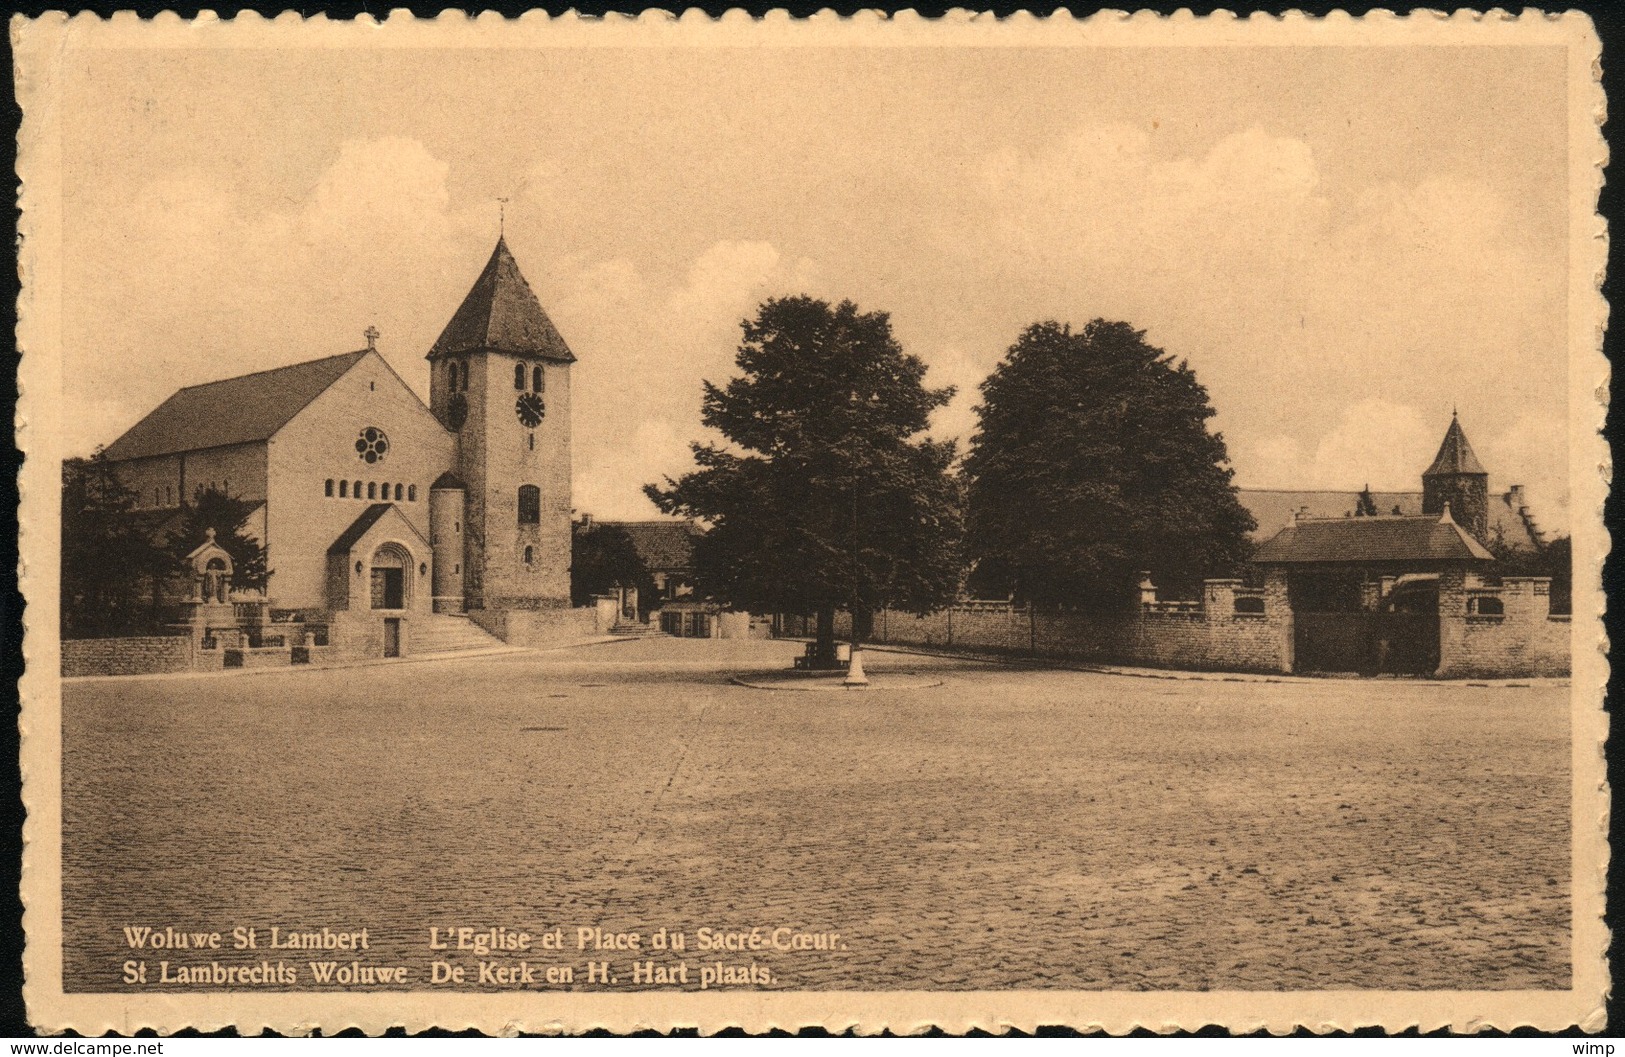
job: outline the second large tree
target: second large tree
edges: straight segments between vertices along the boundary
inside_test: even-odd
[[[1245,557],[1252,517],[1236,500],[1223,438],[1206,427],[1214,411],[1190,367],[1145,342],[1143,333],[1125,323],[1094,320],[1079,331],[1053,321],[1029,326],[982,387],[981,422],[964,465],[968,486],[968,547],[976,564],[971,586],[984,595],[1012,594],[1022,601],[1095,607],[1119,606],[1132,598],[1139,570],[1151,570],[1162,587],[1191,592],[1203,577],[1227,573]]]
[[[664,512],[702,518],[711,528],[695,545],[696,579],[704,594],[750,612],[818,613],[822,642],[831,649],[830,621],[835,608],[853,608],[860,628],[883,605],[923,612],[953,601],[960,582],[962,527],[958,484],[949,471],[955,446],[922,438],[931,412],[951,399],[952,390],[925,387],[925,364],[896,343],[886,313],[862,313],[849,301],[834,306],[805,296],[765,301],[754,320],[745,321],[737,361],[740,374],[723,387],[705,383],[702,422],[727,437],[733,447],[693,444],[698,470],[645,491]]]

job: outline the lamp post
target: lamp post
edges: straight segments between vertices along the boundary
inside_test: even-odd
[[[859,521],[857,480],[854,474],[852,496],[852,591],[850,611],[850,638],[848,671],[842,685],[850,688],[869,685],[863,667],[858,618],[860,598],[859,587],[860,564],[858,550]]]

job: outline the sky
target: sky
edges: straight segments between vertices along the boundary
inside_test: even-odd
[[[802,292],[890,313],[897,339],[959,393],[933,420],[933,434],[969,440],[979,385],[1028,323],[1124,319],[1192,368],[1208,389],[1241,487],[1417,489],[1455,408],[1496,489],[1524,483],[1543,528],[1567,528],[1567,154],[1561,48],[1278,48],[536,49],[522,51],[200,50],[74,52],[68,73],[63,151],[65,380],[73,452],[110,442],[178,387],[361,348],[369,325],[393,367],[426,398],[426,353],[492,251],[503,197],[507,243],[573,352],[574,507],[604,519],[654,516],[640,486],[689,468],[703,382],[730,376],[742,321],[766,297]]]

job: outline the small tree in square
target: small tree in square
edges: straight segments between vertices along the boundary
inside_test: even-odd
[[[698,470],[644,489],[662,511],[703,519],[711,528],[695,546],[696,584],[702,595],[749,611],[817,614],[819,656],[834,659],[834,611],[844,607],[853,613],[854,645],[860,643],[876,610],[888,606],[924,613],[952,602],[961,583],[961,494],[951,469],[955,445],[923,438],[932,411],[951,400],[953,389],[925,387],[926,365],[895,341],[887,314],[800,296],[764,301],[754,319],[745,321],[736,361],[740,374],[723,386],[705,382],[702,420],[732,444],[692,444]]]

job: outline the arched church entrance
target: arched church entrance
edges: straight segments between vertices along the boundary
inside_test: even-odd
[[[385,543],[374,552],[370,564],[371,608],[377,610],[401,610],[407,608],[411,587],[412,559],[402,546],[392,543]]]

